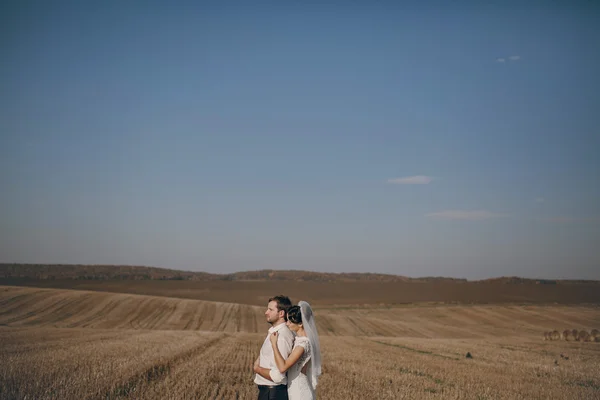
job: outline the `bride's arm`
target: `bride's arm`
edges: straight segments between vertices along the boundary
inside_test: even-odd
[[[275,361],[278,369],[283,374],[292,366],[298,361],[304,352],[304,348],[298,345],[292,352],[286,360],[284,359],[279,350],[277,344],[277,332],[274,332],[271,337],[271,342],[273,349]]]

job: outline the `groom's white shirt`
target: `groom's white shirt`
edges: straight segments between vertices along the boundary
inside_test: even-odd
[[[292,351],[294,340],[294,333],[289,329],[285,323],[283,323],[269,329],[267,336],[260,350],[259,363],[260,367],[270,369],[271,382],[258,374],[256,374],[254,382],[258,385],[265,385],[269,386],[278,385],[283,385],[287,384],[287,379],[286,374],[281,374],[276,365],[272,346],[269,337],[274,332],[278,332],[278,337],[277,346],[283,358],[287,359]]]

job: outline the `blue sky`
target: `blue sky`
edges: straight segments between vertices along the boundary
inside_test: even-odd
[[[181,2],[176,6],[166,2],[11,2],[2,2],[0,13],[0,262],[134,264],[223,273],[267,268],[347,272],[381,272],[412,276],[440,275],[476,279],[507,275],[531,277],[600,279],[600,52],[599,5],[591,1],[549,2],[502,2],[502,6],[484,6],[476,2],[419,2],[418,6],[400,2],[332,2],[325,6],[303,2]]]

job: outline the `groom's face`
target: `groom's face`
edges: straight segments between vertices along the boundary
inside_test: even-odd
[[[272,301],[268,303],[267,311],[266,309],[265,313],[268,323],[272,324],[276,322],[280,319],[280,311],[278,310],[277,303],[276,301]]]

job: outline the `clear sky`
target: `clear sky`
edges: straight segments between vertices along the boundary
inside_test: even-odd
[[[530,277],[600,279],[600,3],[595,1],[502,1],[495,7],[476,2],[333,1],[324,6],[312,1],[169,2],[141,1],[3,1],[0,7],[0,252],[1,262],[131,264],[223,273],[259,269],[298,269],[338,272],[379,272],[413,276],[446,276],[476,279],[507,275]]]

